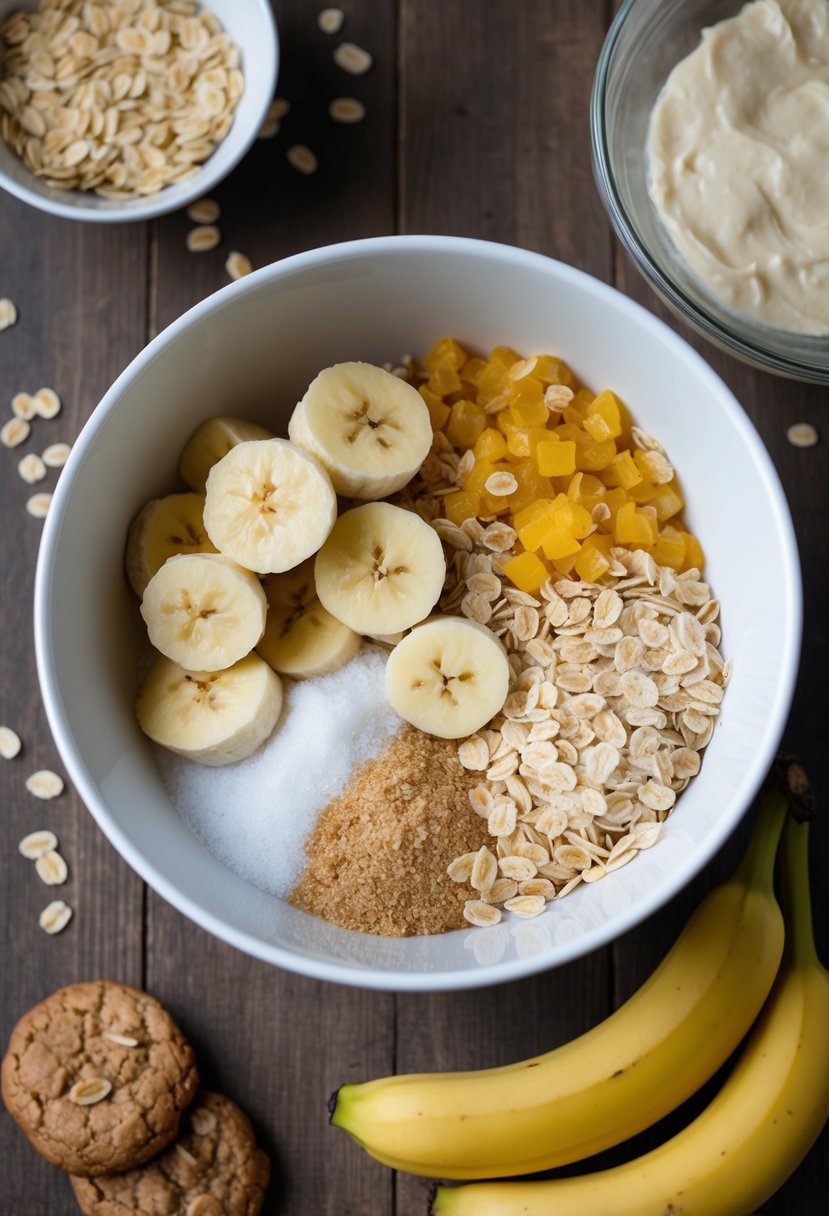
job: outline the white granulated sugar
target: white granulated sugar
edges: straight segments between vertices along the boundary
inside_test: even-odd
[[[192,831],[222,863],[248,882],[275,895],[286,896],[298,880],[306,862],[303,844],[320,811],[344,789],[354,769],[381,753],[403,724],[389,704],[385,689],[386,652],[366,644],[352,661],[335,673],[299,683],[284,678],[284,708],[272,737],[248,759],[226,767],[210,768],[193,763],[160,748],[156,750],[163,781],[176,808]]]

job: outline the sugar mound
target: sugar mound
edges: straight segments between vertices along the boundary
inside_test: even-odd
[[[274,895],[287,896],[305,867],[304,842],[319,812],[345,788],[353,771],[367,760],[378,756],[403,724],[389,704],[385,690],[386,652],[365,644],[354,659],[334,673],[305,682],[284,681],[285,700],[281,718],[271,738],[248,759],[226,767],[208,768],[157,747],[156,752],[163,782],[181,818],[217,859],[246,881]]]

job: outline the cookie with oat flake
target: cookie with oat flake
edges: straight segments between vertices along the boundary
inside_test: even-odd
[[[84,1216],[140,1216],[151,1213],[175,1213],[184,1216],[259,1216],[269,1181],[270,1163],[264,1152],[257,1148],[252,1127],[244,1113],[228,1098],[218,1094],[204,1092],[199,1095],[185,1119],[181,1133],[173,1146],[160,1156],[140,1168],[106,1178],[71,1178],[74,1193]]]
[[[177,1136],[183,1113],[196,1094],[198,1080],[193,1051],[174,1022],[157,1000],[137,989],[116,982],[94,981],[64,987],[25,1014],[14,1028],[2,1068],[2,1093],[6,1106],[36,1150],[51,1163],[78,1175],[93,1176],[134,1168],[167,1147]]]

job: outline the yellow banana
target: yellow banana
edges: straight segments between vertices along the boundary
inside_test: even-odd
[[[735,1049],[755,1019],[773,983],[783,948],[783,925],[772,887],[774,858],[785,809],[781,794],[767,791],[746,857],[734,877],[707,896],[655,973],[617,1012],[581,1037],[546,1054],[505,1067],[465,1073],[402,1075],[341,1087],[332,1102],[332,1123],[346,1130],[377,1160],[405,1172],[450,1179],[492,1178],[539,1171],[580,1160],[631,1137],[671,1111],[709,1079]]]
[[[495,1183],[437,1189],[432,1209],[435,1216],[641,1216],[746,1216],[772,1195],[786,1181],[813,1144],[829,1116],[829,976],[815,953],[808,885],[807,828],[788,821],[783,852],[787,938],[785,962],[766,1005],[730,1077],[709,1107],[679,1134],[643,1157],[598,1173],[539,1182]]]

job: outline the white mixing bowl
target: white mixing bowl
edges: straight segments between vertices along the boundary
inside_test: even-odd
[[[699,356],[664,324],[611,288],[565,265],[518,249],[458,238],[424,236],[369,239],[311,251],[264,268],[197,305],[156,338],[116,381],[88,422],[60,478],[45,528],[36,581],[35,625],[38,666],[48,717],[69,775],[104,832],[128,863],[160,894],[202,927],[257,957],[311,976],[370,987],[406,990],[454,989],[504,981],[556,966],[612,940],[661,906],[703,867],[738,824],[771,763],[788,711],[797,667],[801,622],[800,580],[795,539],[781,487],[761,441],[730,392]],[[128,523],[146,500],[176,486],[177,453],[197,423],[213,413],[233,413],[279,428],[318,369],[340,360],[380,361],[421,353],[446,332],[481,350],[502,342],[522,352],[559,352],[593,388],[612,387],[675,458],[688,501],[688,519],[708,554],[706,573],[722,603],[723,648],[735,665],[721,715],[699,776],[682,796],[658,845],[595,885],[580,888],[536,919],[430,937],[387,939],[338,929],[246,884],[213,858],[182,822],[166,795],[149,745],[132,718],[138,644],[135,604],[121,572]]]

